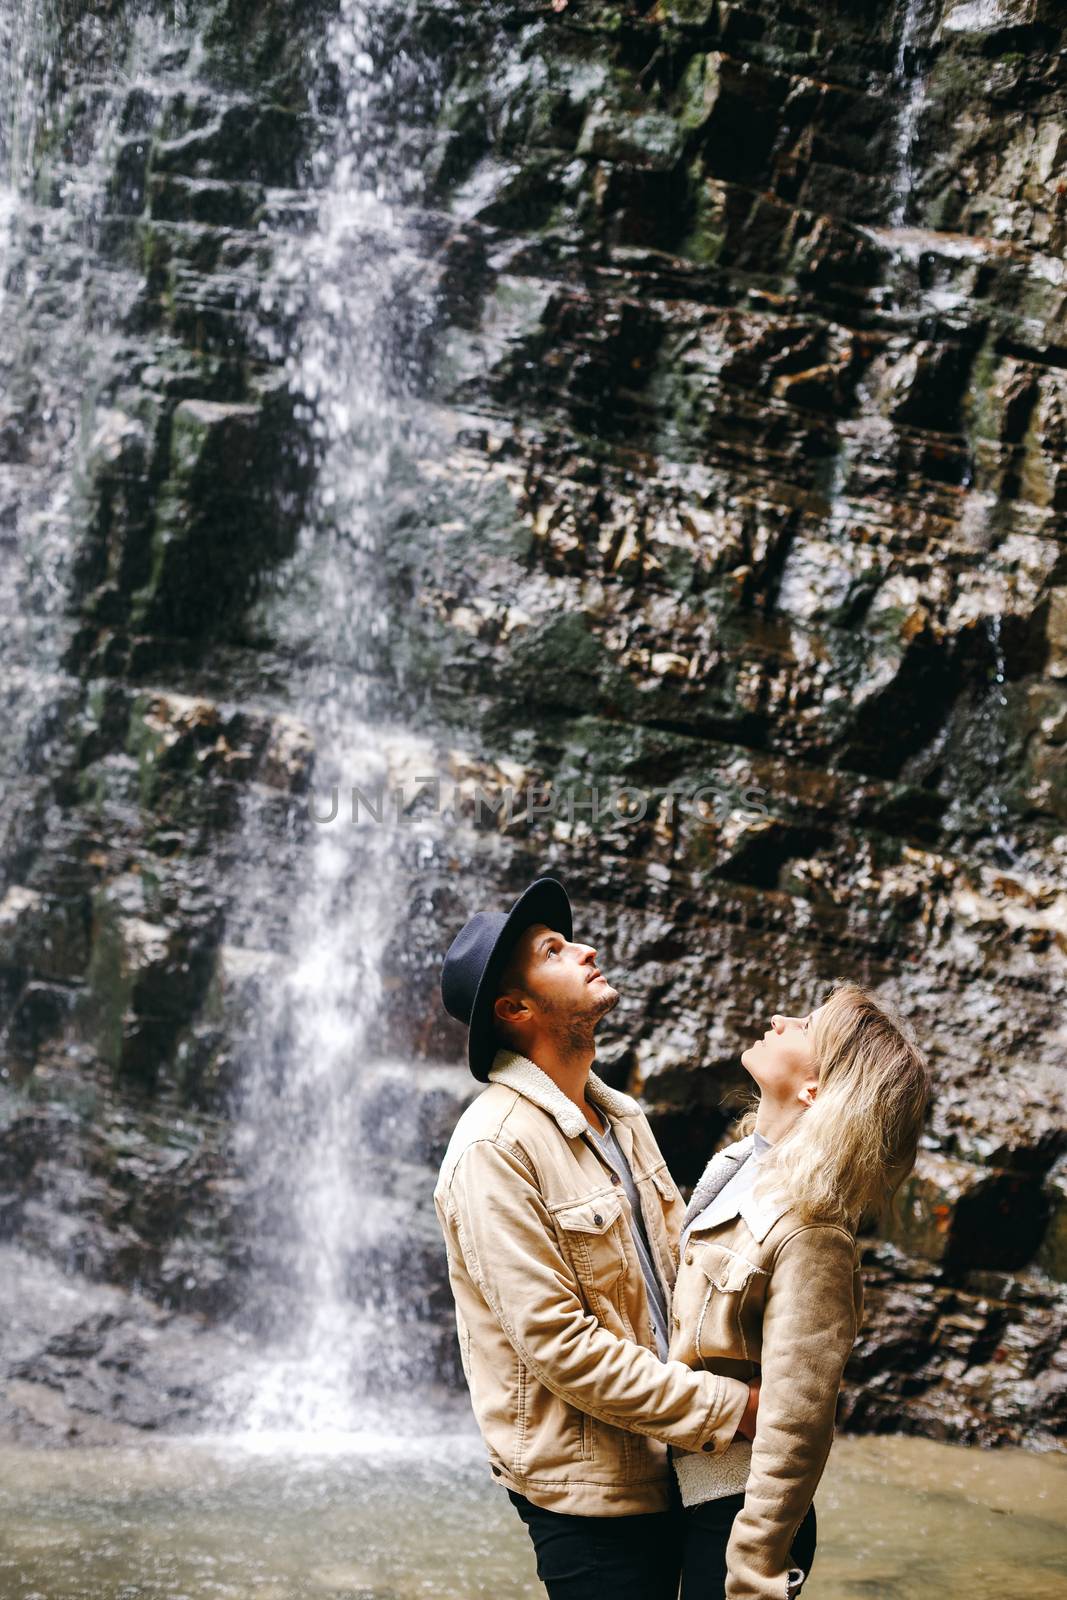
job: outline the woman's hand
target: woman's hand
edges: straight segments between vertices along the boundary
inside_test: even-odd
[[[760,1377],[756,1376],[749,1384],[749,1398],[744,1412],[736,1430],[736,1434],[750,1440],[754,1439],[759,1398]]]

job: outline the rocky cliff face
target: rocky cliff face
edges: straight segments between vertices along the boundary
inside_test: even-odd
[[[462,1038],[438,1005],[439,956],[473,906],[505,902],[538,870],[558,870],[625,1001],[604,1024],[601,1070],[645,1096],[676,1177],[690,1183],[740,1101],[739,1052],[775,1009],[811,1006],[840,978],[867,982],[898,1006],[929,1053],[938,1084],[925,1149],[887,1237],[866,1241],[867,1318],[842,1401],[846,1424],[986,1442],[1061,1440],[1065,1426],[1064,1002],[1067,677],[1064,451],[1063,22],[1039,2],[807,10],[666,0],[654,6],[557,1],[538,7],[375,7],[367,75],[386,78],[370,154],[425,272],[390,282],[388,341],[419,439],[384,475],[372,562],[391,628],[324,645],[280,625],[327,429],[286,366],[304,306],[274,259],[292,237],[313,234],[327,125],[352,113],[342,73],[311,48],[323,21],[303,11],[206,9],[187,37],[113,20],[60,50],[45,93],[7,268],[3,495],[19,575],[12,628],[0,962],[6,1033],[5,1232],[30,1257],[142,1295],[88,1318],[48,1306],[21,1331],[7,1418],[28,1432],[56,1422],[27,1398],[46,1384],[84,1427],[86,1364],[107,1369],[118,1317],[186,1340],[191,1319],[258,1337],[284,1281],[255,1274],[255,1184],[232,1136],[250,1014],[261,1008],[312,845],[308,805],[329,737],[298,688],[322,668],[362,678],[370,714],[406,723],[432,756],[439,797],[411,782],[395,826],[394,928],[382,954],[383,995],[365,1049],[413,1064],[402,1116],[384,1091],[365,1096],[368,1145],[392,1202],[391,1240],[352,1253],[353,1292],[378,1294],[399,1263],[442,1374],[457,1375],[428,1177],[463,1096]],[[278,888],[266,937],[243,888],[249,803]],[[197,1392],[154,1418],[173,1426],[197,1416]]]
[[[476,506],[513,498],[508,541],[477,541],[455,583],[426,585],[451,624],[449,686],[487,750],[558,786],[630,786],[635,819],[587,831],[588,812],[516,823],[525,850],[559,861],[583,901],[584,931],[627,976],[627,1005],[612,1015],[614,1071],[646,1094],[676,1172],[691,1181],[738,1077],[737,1053],[771,1009],[806,1008],[837,978],[857,977],[896,1002],[929,1050],[938,1083],[927,1143],[890,1239],[868,1245],[869,1323],[851,1369],[846,1417],[857,1426],[914,1427],[980,1439],[1063,1427],[1062,1315],[1065,725],[1063,453],[1064,221],[1062,29],[1042,7],[758,8],[664,1],[653,7],[562,5],[549,15],[499,9],[483,55],[458,69],[444,107],[441,182],[459,227],[447,246],[455,291],[440,380],[465,413],[463,464]],[[708,785],[708,811],[648,794]]]

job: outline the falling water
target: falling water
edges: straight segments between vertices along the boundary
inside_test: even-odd
[[[6,4],[0,7],[0,315],[7,295],[7,268],[22,160],[24,107],[27,97],[24,92],[26,43],[25,14],[22,6]]]
[[[62,588],[60,569],[66,539],[49,537],[48,495],[33,434],[26,441],[0,451],[0,529],[4,558],[0,574],[0,599],[6,626],[0,647],[3,727],[0,736],[0,771],[8,778],[0,804],[0,842],[5,854],[17,851],[31,805],[33,745],[41,745],[39,719],[48,703],[59,695],[53,651],[49,649],[50,623]],[[17,414],[20,343],[18,333],[23,308],[46,275],[45,263],[33,259],[29,243],[32,204],[24,189],[31,166],[38,99],[32,65],[36,45],[31,8],[18,0],[0,6],[0,392],[3,418]],[[53,449],[49,482],[55,483],[59,441],[56,408],[38,407],[34,422]]]
[[[67,160],[58,148],[48,155],[50,203],[40,203],[34,192],[38,141],[49,131],[57,47],[50,31],[56,21],[52,11],[9,0],[0,6],[0,423],[0,534],[6,559],[0,565],[0,606],[5,622],[0,648],[0,775],[0,858],[18,864],[32,847],[42,783],[81,687],[62,663],[72,624],[69,602],[71,568],[79,537],[74,487],[81,450],[108,439],[108,417],[94,417],[94,398],[112,355],[112,331],[133,294],[130,276],[109,262],[101,271],[92,236],[106,198],[107,154],[124,82],[97,83],[81,109],[79,156]],[[93,19],[99,32],[120,25]]]
[[[1007,753],[1008,701],[1005,688],[1006,674],[1006,659],[1002,637],[1002,622],[999,613],[987,618],[987,627],[992,653],[992,683],[990,692],[979,714],[980,757],[986,766],[985,813],[990,844],[1000,864],[1005,866],[1018,864],[1018,852],[1007,831],[1010,813],[1002,793],[1008,770]]]
[[[432,74],[396,37],[402,7],[344,0],[321,48],[342,89],[333,142],[315,158],[321,178],[316,227],[292,241],[278,264],[275,292],[300,331],[285,360],[292,385],[311,404],[323,461],[299,546],[263,613],[275,637],[301,662],[282,708],[301,739],[307,729],[316,750],[310,816],[334,820],[311,821],[301,839],[301,887],[290,905],[278,906],[278,868],[269,851],[272,796],[252,792],[243,822],[247,877],[237,896],[249,913],[230,962],[259,976],[253,1022],[244,1048],[236,1150],[256,1197],[250,1285],[261,1294],[258,1331],[266,1353],[228,1385],[222,1401],[231,1418],[254,1431],[343,1432],[367,1425],[369,1395],[411,1376],[402,1327],[414,1293],[394,1192],[408,1153],[414,1170],[411,1064],[389,1057],[379,1031],[386,952],[401,922],[421,835],[394,800],[434,771],[432,752],[387,717],[380,702],[389,654],[391,618],[378,560],[392,501],[426,440],[414,401],[418,321],[429,309],[425,255],[413,209],[423,165],[416,131],[398,128],[396,108],[432,92]]]
[[[907,0],[899,36],[891,81],[894,97],[900,101],[895,128],[895,167],[897,186],[890,222],[893,227],[906,226],[913,218],[913,193],[915,181],[914,150],[919,118],[926,92],[926,71],[919,53],[931,30],[936,10],[936,0]]]
[[[0,10],[0,182],[9,193],[18,192],[31,170],[40,96],[34,92],[39,79],[36,54],[46,37],[36,10],[25,0],[10,0]]]

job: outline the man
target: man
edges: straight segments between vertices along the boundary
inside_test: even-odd
[[[468,1062],[475,1077],[490,1085],[462,1114],[446,1152],[434,1197],[446,1244],[462,1364],[494,1475],[507,1490],[534,1542],[539,1575],[555,1600],[675,1600],[681,1540],[674,1520],[677,1497],[665,1447],[721,1452],[737,1432],[753,1437],[756,1386],[666,1360],[669,1305],[684,1207],[637,1101],[606,1086],[592,1070],[595,1028],[620,997],[595,965],[595,947],[573,941],[570,900],[558,879],[542,876],[506,912],[477,912],[453,940],[444,961],[440,988],[447,1012],[468,1026]]]

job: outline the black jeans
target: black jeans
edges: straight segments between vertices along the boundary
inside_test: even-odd
[[[683,1536],[681,1600],[724,1600],[726,1589],[726,1548],[735,1516],[744,1504],[744,1493],[717,1498],[685,1509],[682,1515]],[[815,1507],[812,1503],[796,1534],[791,1547],[791,1562],[808,1574],[814,1557],[817,1533]]]
[[[676,1600],[681,1562],[683,1532],[681,1509],[677,1504],[667,1512],[594,1518],[542,1509],[510,1489],[508,1494],[531,1535],[536,1555],[537,1573],[552,1600]]]

